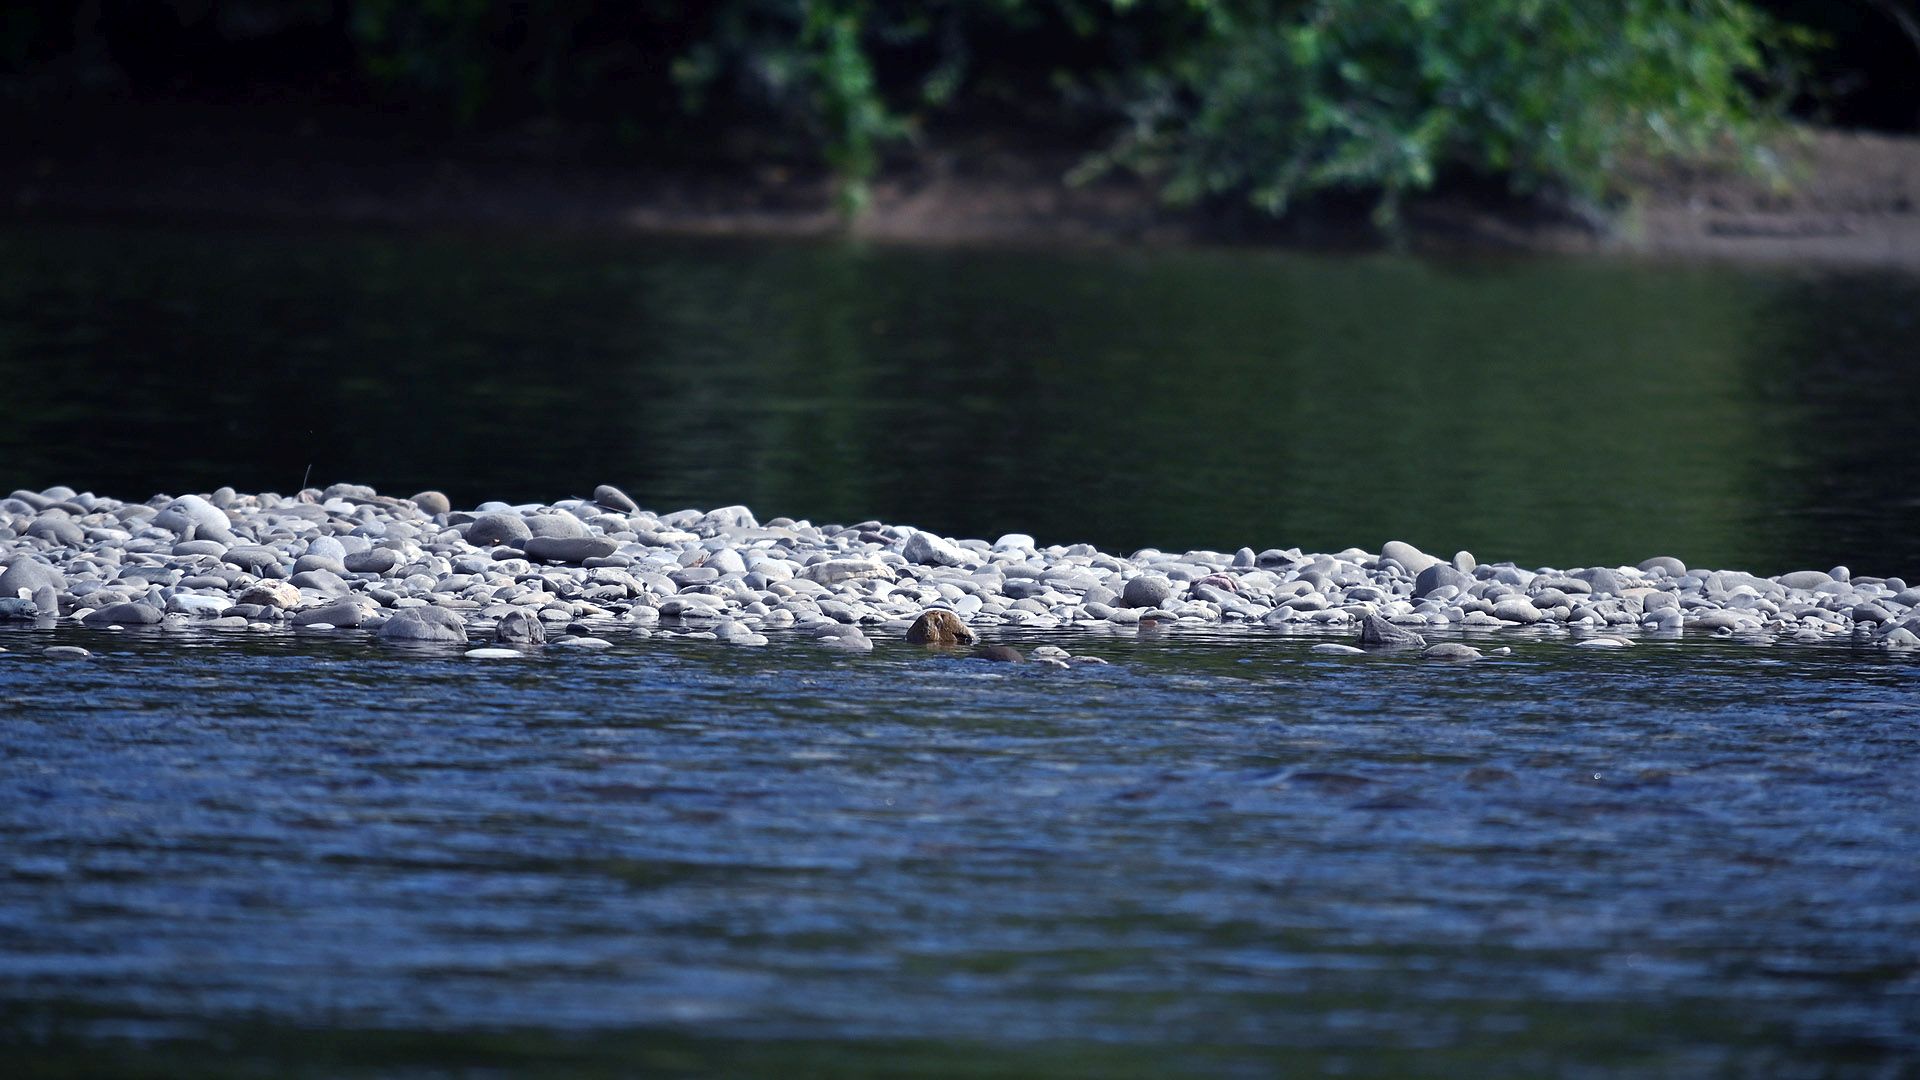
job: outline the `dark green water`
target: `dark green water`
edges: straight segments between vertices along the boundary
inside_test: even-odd
[[[613,481],[658,510],[745,503],[764,516],[907,522],[961,537],[1028,531],[1044,542],[1092,541],[1106,548],[1368,547],[1390,538],[1532,565],[1622,564],[1658,553],[1765,573],[1846,563],[1859,573],[1920,575],[1919,367],[1914,352],[1920,279],[1900,275],[1547,260],[1340,258],[1235,251],[1026,253],[653,241],[17,226],[0,234],[0,488],[67,483],[126,498],[217,487],[292,491],[306,474],[403,493],[440,486],[462,502],[558,498]]]

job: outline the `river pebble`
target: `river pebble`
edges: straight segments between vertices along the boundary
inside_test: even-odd
[[[763,523],[745,507],[654,512],[607,484],[587,499],[458,509],[439,491],[388,499],[361,485],[340,484],[296,493],[165,495],[134,503],[56,489],[15,493],[0,503],[0,619],[76,619],[95,627],[359,628],[391,641],[539,643],[550,627],[580,627],[554,640],[564,648],[658,632],[691,642],[758,644],[785,634],[855,653],[874,649],[874,636],[973,646],[997,629],[1162,633],[1224,625],[1253,625],[1280,634],[1358,635],[1359,646],[1427,649],[1426,634],[1578,635],[1575,648],[1622,648],[1636,634],[1840,644],[1909,652],[1920,639],[1920,591],[1903,580],[1801,568],[1775,577],[1692,567],[1670,555],[1619,566],[1532,569],[1459,552],[1447,561],[1402,541],[1323,554],[1287,548],[1111,553],[1086,545],[1043,545],[1026,533],[973,541],[872,521],[843,526],[780,518]],[[1317,651],[1351,650],[1353,638]]]

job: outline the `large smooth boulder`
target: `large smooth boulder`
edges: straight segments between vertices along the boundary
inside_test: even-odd
[[[451,509],[450,499],[443,493],[436,490],[426,490],[413,495],[409,501],[413,502],[422,512],[430,516],[449,513]]]
[[[573,514],[564,512],[543,512],[530,515],[523,519],[533,537],[572,538],[588,537],[590,533],[584,522]]]
[[[433,607],[410,607],[399,610],[380,627],[378,637],[382,640],[399,642],[466,643],[468,638],[464,623],[459,616],[445,609]]]
[[[467,543],[479,547],[508,543],[517,546],[529,539],[533,534],[525,519],[518,514],[502,512],[481,514],[467,526],[464,536]]]
[[[1463,593],[1472,588],[1475,582],[1473,577],[1456,569],[1447,563],[1437,562],[1418,573],[1415,584],[1414,593],[1415,598],[1424,598],[1442,587],[1451,586]]]
[[[29,557],[21,556],[0,573],[0,596],[15,597],[22,588],[32,593],[43,587],[51,587],[58,591],[65,590],[68,584],[62,572],[57,568]]]
[[[164,614],[160,608],[144,602],[110,604],[87,614],[82,621],[90,625],[152,625],[162,621]]]
[[[1405,568],[1411,574],[1417,576],[1429,567],[1445,561],[1426,553],[1412,545],[1403,541],[1394,540],[1386,543],[1381,549],[1380,558],[1393,560]]]
[[[25,530],[25,536],[41,539],[60,547],[77,548],[85,544],[85,533],[68,517],[49,513],[35,519]]]
[[[1173,596],[1175,588],[1170,579],[1157,573],[1145,573],[1128,580],[1123,588],[1122,599],[1128,608],[1156,608]]]
[[[236,603],[288,610],[299,607],[304,601],[298,587],[283,581],[261,581],[247,588],[236,598]]]
[[[543,643],[546,639],[545,626],[537,616],[531,612],[522,610],[506,613],[495,626],[495,641],[504,644],[520,644]]]
[[[916,531],[906,541],[901,554],[911,564],[951,567],[964,565],[968,560],[959,547],[945,539],[930,533]]]
[[[348,554],[342,563],[348,573],[370,573],[384,575],[400,564],[401,556],[399,552],[391,548],[375,547],[366,551]]]
[[[160,510],[151,521],[152,525],[192,538],[230,539],[232,523],[225,512],[198,495],[186,495],[175,499]]]

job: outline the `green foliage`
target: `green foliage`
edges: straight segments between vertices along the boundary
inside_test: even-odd
[[[1723,155],[1757,163],[1783,65],[1809,43],[1755,6],[1784,0],[621,0],[335,0],[302,8],[347,48],[318,53],[355,56],[366,90],[400,108],[471,127],[547,115],[667,144],[697,145],[720,129],[755,131],[754,152],[812,156],[837,176],[844,209],[857,213],[890,148],[910,141],[932,117],[962,115],[1068,131],[1087,144],[1122,133],[1084,172],[1121,166],[1158,179],[1175,202],[1242,198],[1275,215],[1316,191],[1357,190],[1377,197],[1380,221],[1391,226],[1402,199],[1458,172],[1500,177],[1517,189],[1596,207],[1619,195],[1628,165]],[[174,46],[149,32],[167,22],[203,50],[205,27],[287,24],[272,0],[184,0],[98,8],[91,24],[43,0],[0,15],[0,70],[23,70],[93,34],[150,68]],[[243,38],[228,38],[233,55],[255,47]]]
[[[1005,0],[919,4],[873,0],[801,0],[790,51],[775,51],[793,77],[787,98],[844,184],[848,209],[857,210],[884,145],[912,132],[907,117],[929,109],[980,104],[997,88],[1053,94],[1055,109],[1076,103],[1096,116],[1129,118],[1125,136],[1093,165],[1124,165],[1160,179],[1174,202],[1241,196],[1276,216],[1304,194],[1343,189],[1377,193],[1377,220],[1391,228],[1403,198],[1459,171],[1502,177],[1515,189],[1597,208],[1621,193],[1627,166],[1675,159],[1726,158],[1764,167],[1762,135],[1778,111],[1765,89],[1781,84],[1782,59],[1807,42],[1742,0]],[[1007,78],[995,58],[1011,54],[1052,68],[1044,85]],[[905,51],[917,61],[883,80],[881,61]],[[1020,51],[1021,44],[1048,46],[1066,62],[1051,63],[1045,50]]]
[[[1114,158],[1164,177],[1169,197],[1182,201],[1240,192],[1274,215],[1302,195],[1331,188],[1378,191],[1378,220],[1391,225],[1404,195],[1431,187],[1449,169],[1504,176],[1517,190],[1554,193],[1595,205],[1619,192],[1623,166],[1645,161],[1759,153],[1759,136],[1775,111],[1760,93],[1776,53],[1799,39],[1740,0],[1313,0],[1301,3],[1216,2],[1205,10],[1213,32],[1204,44],[1143,79],[1132,132]]]
[[[353,5],[349,24],[369,74],[380,84],[409,86],[443,101],[460,123],[472,123],[485,105],[492,80],[489,68],[488,31],[493,14],[491,0],[358,0]]]

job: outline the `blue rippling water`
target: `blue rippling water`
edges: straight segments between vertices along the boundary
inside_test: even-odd
[[[786,638],[761,651],[651,640],[496,664],[378,646],[355,635],[80,634],[68,630],[0,633],[0,876],[0,1037],[18,1059],[51,1074],[84,1062],[139,1068],[396,1073],[451,1068],[470,1050],[582,1072],[675,1071],[1085,1075],[1331,1071],[1362,1075],[1563,1073],[1900,1075],[1920,1052],[1920,667],[1869,649],[1654,640],[1599,656],[1551,638],[1514,637],[1515,656],[1466,666],[1308,654],[1312,639],[1263,633],[1057,635],[1046,639],[1111,662],[1061,671],[940,657],[886,638],[872,657],[842,657]],[[100,654],[85,664],[42,660],[39,647],[71,639]]]

